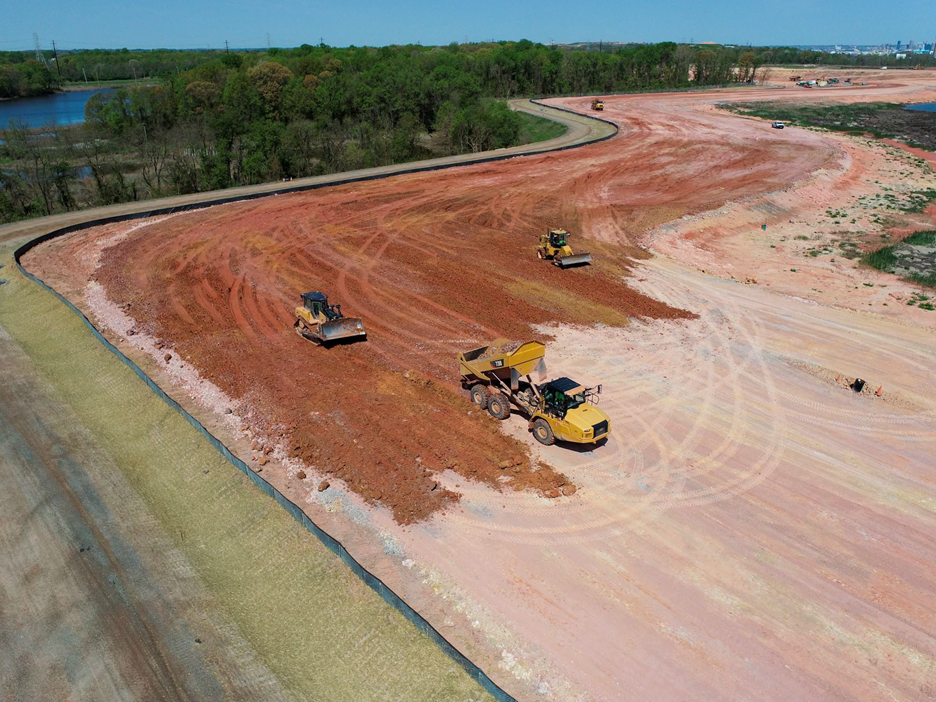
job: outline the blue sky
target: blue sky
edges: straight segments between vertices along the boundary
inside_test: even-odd
[[[268,33],[272,46],[293,46],[320,41],[336,46],[404,43],[443,44],[453,41],[527,38],[541,42],[593,40],[632,41],[710,41],[747,44],[880,43],[911,39],[932,41],[936,34],[936,2],[932,0],[766,0],[740,2],[735,0],[656,0],[652,2],[601,0],[538,0],[429,2],[425,0],[356,0],[323,2],[316,0],[223,1],[171,0],[106,2],[99,0],[28,2],[24,0],[1,0],[0,49],[31,49],[33,32],[37,32],[44,47],[54,39],[61,48],[218,48],[228,39],[236,47],[265,47]]]

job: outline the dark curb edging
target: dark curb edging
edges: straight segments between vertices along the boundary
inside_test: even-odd
[[[82,320],[99,342],[129,368],[161,399],[176,411],[233,465],[246,475],[262,492],[271,497],[350,568],[352,572],[436,644],[499,702],[517,702],[379,578],[361,565],[347,550],[342,543],[323,530],[308,517],[305,512],[246,464],[166,392],[133,361],[112,344],[74,304],[39,278],[25,269],[21,262],[22,257],[36,246],[63,235],[102,225],[206,208],[216,205],[342,185],[428,171],[440,170],[567,150],[607,140],[618,134],[618,126],[609,120],[542,103],[537,99],[530,99],[531,103],[609,124],[615,128],[611,134],[590,141],[518,154],[495,155],[467,162],[416,167],[385,174],[377,174],[337,180],[332,182],[284,188],[273,191],[236,196],[91,220],[50,231],[26,242],[15,250],[13,255],[19,272],[55,296]]]

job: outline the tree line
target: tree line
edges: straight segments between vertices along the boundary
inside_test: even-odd
[[[135,86],[95,95],[86,104],[86,122],[79,127],[45,129],[42,133],[12,124],[0,137],[0,222],[83,207],[397,163],[421,158],[505,147],[525,140],[525,117],[513,112],[502,99],[519,96],[636,91],[753,81],[763,65],[788,57],[775,49],[665,43],[618,46],[609,51],[576,50],[523,41],[485,44],[335,48],[323,45],[261,51],[87,51],[63,53],[48,64],[17,54],[22,60],[0,66],[0,90],[32,91],[56,88],[59,70],[63,79],[152,77],[157,85]],[[10,70],[21,76],[3,83]],[[0,53],[0,63],[11,57]]]

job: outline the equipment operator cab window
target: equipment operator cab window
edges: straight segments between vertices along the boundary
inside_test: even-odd
[[[564,247],[567,243],[565,234],[557,233],[554,232],[550,234],[551,244],[553,247],[560,248]]]

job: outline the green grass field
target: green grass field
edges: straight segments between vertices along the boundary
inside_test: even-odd
[[[61,395],[142,497],[161,525],[266,664],[297,699],[334,700],[476,700],[491,699],[460,667],[361,581],[342,562],[210,446],[207,441],[96,340],[80,319],[56,298],[18,273],[8,248],[0,254],[8,284],[0,286],[0,323]]]
[[[862,258],[862,262],[869,266],[882,271],[894,273],[896,268],[902,268],[906,260],[901,254],[914,247],[931,247],[936,245],[936,231],[920,231],[912,234],[899,242],[865,254]],[[936,261],[931,253],[926,257],[928,265],[923,265],[918,272],[899,272],[900,277],[925,287],[936,289]],[[923,298],[922,302],[926,304],[930,298]]]
[[[98,81],[98,80],[67,82],[62,87],[67,91],[78,91],[125,87],[136,85],[153,85],[159,82],[159,78],[139,78],[140,79],[108,80]]]
[[[936,114],[906,110],[902,104],[881,102],[846,104],[804,104],[785,102],[763,102],[759,103],[732,103],[717,106],[740,115],[783,121],[790,125],[813,127],[862,135],[869,134],[877,138],[895,138],[915,147],[936,151]],[[829,91],[833,95],[837,88],[816,88],[812,91]]]
[[[518,144],[536,143],[549,140],[561,136],[567,132],[567,126],[554,121],[524,112],[517,112],[521,122],[521,128]]]

